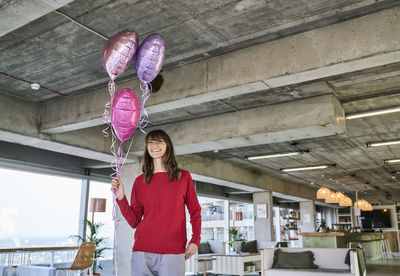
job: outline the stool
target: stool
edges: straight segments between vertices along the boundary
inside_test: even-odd
[[[382,247],[384,255],[385,258],[388,259],[393,259],[393,257],[392,253],[389,239],[383,239],[382,242]]]

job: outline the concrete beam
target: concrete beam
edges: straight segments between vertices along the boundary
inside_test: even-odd
[[[33,21],[47,14],[64,6],[73,1],[74,0],[31,0],[29,1],[4,1],[0,10],[0,37]]]
[[[63,134],[48,135],[39,133],[38,129],[39,123],[40,105],[28,102],[12,97],[5,95],[0,95],[0,109],[3,115],[0,121],[0,140],[6,142],[19,144],[80,157],[111,163],[115,159],[110,152],[111,144],[111,137],[105,138],[102,132],[103,126],[99,126],[70,132]],[[126,162],[137,162],[137,158],[132,157]]]
[[[314,199],[316,190],[299,184],[293,183],[283,179],[259,173],[246,169],[218,160],[214,160],[194,155],[189,155],[185,156],[178,156],[177,160],[181,168],[185,169],[191,172],[192,175],[199,175],[208,178],[208,182],[216,184],[213,180],[214,179],[220,183],[222,181],[226,183],[236,183],[230,187],[251,191],[263,191],[267,190],[293,196],[301,195],[303,198],[312,200]]]
[[[163,73],[164,81],[162,89],[151,97],[147,104],[149,113],[152,114],[226,98],[324,78],[393,63],[400,62],[400,33],[398,29],[400,22],[400,7],[396,7],[355,19],[324,27],[244,49],[177,68]],[[102,124],[101,118],[105,104],[109,99],[106,87],[91,93],[51,103],[46,103],[43,110],[40,130],[46,133],[56,133]],[[137,80],[119,84],[120,88],[127,87],[138,89],[139,85]]]
[[[199,119],[164,125],[156,128],[163,128],[171,137],[177,155],[239,147],[319,137],[329,136],[345,132],[345,122],[344,111],[338,100],[333,95],[326,95],[293,102],[261,107]],[[144,135],[137,135],[132,151],[135,155],[142,155],[144,144]]]

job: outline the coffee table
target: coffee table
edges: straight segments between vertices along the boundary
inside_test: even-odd
[[[261,253],[251,253],[249,254],[235,254],[213,255],[216,259],[216,265],[215,274],[243,275],[251,273],[260,272],[261,265],[258,265],[259,270],[251,271],[245,271],[245,263],[250,262],[261,262]]]
[[[197,258],[198,263],[199,262],[203,262],[204,266],[204,268],[203,275],[206,276],[207,274],[207,262],[210,261],[214,261],[217,259],[214,257],[201,257]]]

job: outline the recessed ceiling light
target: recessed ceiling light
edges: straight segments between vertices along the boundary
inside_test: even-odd
[[[38,90],[40,88],[40,84],[38,83],[33,83],[32,82],[31,87],[33,90]]]

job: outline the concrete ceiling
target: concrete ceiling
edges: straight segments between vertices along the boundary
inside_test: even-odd
[[[398,25],[400,14],[400,1],[345,0],[341,1],[315,0],[293,1],[286,0],[202,1],[106,1],[38,1],[35,10],[20,1],[0,1],[0,58],[1,62],[0,91],[2,113],[0,123],[0,140],[82,157],[86,154],[90,160],[79,159],[82,165],[98,167],[94,159],[104,162],[113,159],[106,156],[110,145],[101,134],[101,114],[107,99],[106,88],[108,77],[101,63],[101,54],[105,39],[81,27],[56,11],[61,12],[102,35],[109,37],[124,29],[135,29],[141,41],[149,34],[157,32],[165,37],[167,52],[162,74],[164,82],[160,90],[149,99],[150,126],[171,129],[192,125],[200,132],[194,134],[200,141],[190,137],[185,140],[185,131],[172,138],[185,153],[194,153],[203,158],[223,161],[249,170],[313,188],[323,185],[346,192],[361,191],[377,193],[400,193],[400,177],[392,173],[400,170],[400,165],[384,165],[383,159],[400,158],[400,146],[366,148],[366,142],[400,139],[400,113],[346,121],[346,126],[330,120],[343,115],[334,112],[321,122],[313,121],[308,116],[317,117],[302,111],[295,115],[305,126],[290,125],[289,111],[310,100],[313,111],[326,102],[325,98],[330,95],[337,99],[342,113],[348,114],[400,105],[400,69]],[[224,116],[237,119],[238,127],[269,119],[245,115],[258,111],[268,114],[269,110],[282,110],[281,118],[289,123],[280,127],[280,138],[261,140],[259,135],[271,135],[279,130],[244,130],[233,140],[234,133],[218,136],[204,132],[223,132]],[[245,161],[245,156],[288,151],[309,149],[309,153],[295,157]],[[281,174],[278,169],[323,163],[337,164],[327,170]],[[138,86],[133,66],[117,80],[117,85]],[[35,91],[30,88],[29,82],[39,82],[43,87]],[[31,14],[16,19],[13,25],[8,18],[18,14]],[[314,128],[332,124],[336,127],[324,130]],[[210,122],[211,130],[205,130],[201,122]],[[23,123],[11,128],[19,119]],[[8,158],[6,154],[0,153],[0,158]],[[140,145],[133,150],[140,153]]]

